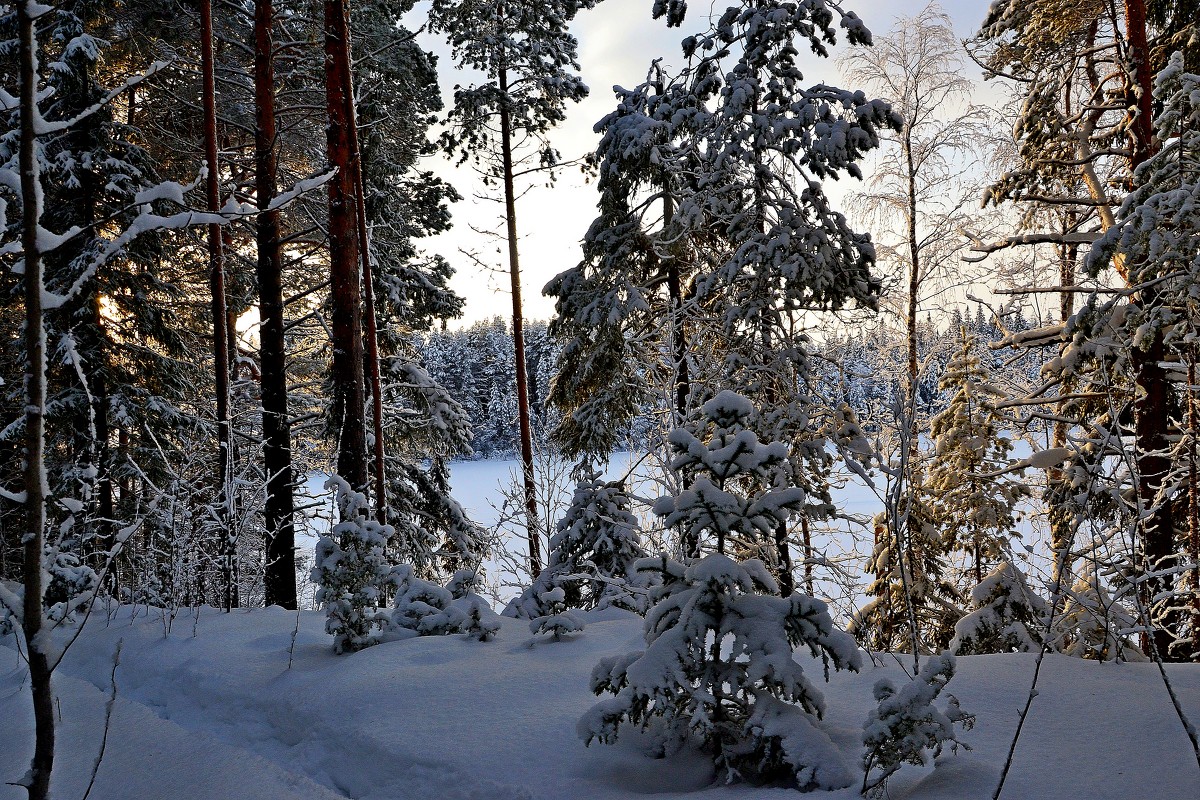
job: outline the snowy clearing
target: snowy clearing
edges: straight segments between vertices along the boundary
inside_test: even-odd
[[[288,652],[297,616],[281,609],[183,612],[170,624],[159,610],[123,607],[110,618],[94,616],[54,677],[63,717],[52,792],[59,798],[81,798],[99,745],[114,649],[123,641],[111,733],[91,797],[100,800],[334,798],[369,800],[537,800],[715,796],[763,799],[795,796],[794,789],[714,786],[711,761],[694,751],[659,761],[642,756],[632,736],[613,746],[584,747],[575,734],[576,721],[596,699],[587,690],[588,675],[601,657],[641,648],[641,619],[621,611],[588,614],[586,632],[568,640],[531,642],[526,621],[504,619],[497,640],[479,644],[457,635],[423,637],[382,644],[352,655],[334,656],[319,613],[301,612],[291,669]],[[1043,668],[1040,687],[1003,796],[1015,800],[1058,798],[1173,800],[1200,797],[1200,773],[1153,664],[1102,664],[1050,654]],[[979,721],[964,737],[974,750],[941,758],[934,770],[905,767],[891,782],[891,798],[960,800],[991,797],[1033,671],[1033,655],[964,656],[948,688]],[[836,673],[821,687],[829,709],[823,724],[851,771],[860,781],[861,727],[872,705],[871,686],[881,678],[904,679],[891,657],[884,668],[866,667],[861,674]],[[10,636],[0,641],[0,721],[0,777],[13,781],[26,769],[33,742],[27,675]],[[1166,665],[1189,715],[1200,718],[1200,665]],[[0,800],[24,798],[24,790],[0,785]],[[820,666],[801,655],[798,660],[820,684]],[[814,797],[857,798],[857,787]]]

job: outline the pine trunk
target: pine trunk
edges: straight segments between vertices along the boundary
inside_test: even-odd
[[[231,435],[229,405],[229,360],[223,248],[221,225],[213,223],[207,226],[207,242],[209,261],[210,304],[213,330],[213,346],[218,446],[216,518],[220,547],[224,610],[228,611],[237,605],[237,591],[234,579],[234,561],[236,557],[236,544],[231,523]],[[203,110],[205,157],[207,171],[206,186],[207,211],[215,213],[220,209],[220,178],[218,156],[216,97],[213,37],[212,0],[200,0],[201,29],[202,103]]]
[[[1170,395],[1169,377],[1162,365],[1166,355],[1163,333],[1159,328],[1146,349],[1132,348],[1138,390],[1134,408],[1137,451],[1138,493],[1141,509],[1139,531],[1142,541],[1143,568],[1149,572],[1167,569],[1175,555],[1175,520],[1170,499],[1164,496],[1163,489],[1171,467],[1169,451],[1170,425],[1169,415]],[[1150,70],[1150,53],[1147,41],[1146,6],[1144,0],[1125,0],[1127,48],[1135,106],[1131,109],[1130,140],[1130,175],[1153,154],[1153,77]],[[1142,601],[1151,616],[1153,645],[1163,660],[1167,658],[1173,637],[1170,629],[1180,621],[1177,609],[1164,609],[1153,598],[1165,596],[1174,589],[1174,579],[1166,574],[1142,582]],[[1157,304],[1156,290],[1150,288],[1139,293],[1137,303],[1148,308]],[[1150,645],[1148,638],[1144,636],[1143,645]]]
[[[277,195],[277,141],[273,22],[274,14],[272,0],[255,0],[255,116],[256,192],[259,210],[256,233],[257,253],[256,271],[259,295],[260,325],[260,369],[264,462],[267,479],[267,492],[264,511],[266,534],[266,554],[264,574],[265,603],[293,610],[297,607],[294,545],[294,496],[287,386],[285,329],[280,242],[280,211],[269,208]]]
[[[513,333],[524,494],[531,575],[535,577],[541,572],[538,515],[533,457],[532,437],[525,351],[519,258],[516,220],[511,117],[507,102],[508,88],[507,70],[502,66],[499,71],[499,85],[501,96],[501,142],[507,240],[513,313]]]
[[[329,182],[328,238],[329,242],[333,360],[331,377],[334,388],[334,422],[338,435],[337,473],[356,491],[368,493],[369,478],[366,451],[365,386],[363,371],[364,356],[362,332],[362,291],[359,266],[352,156],[349,135],[347,87],[351,85],[346,0],[324,0],[324,40],[327,117],[327,155],[329,163],[337,172]]]
[[[352,177],[365,309],[364,314],[366,341],[365,346],[366,372],[370,376],[373,434],[373,459],[376,517],[380,524],[387,524],[387,503],[381,370],[370,245],[367,223],[361,146],[359,142],[357,116],[353,87],[352,73],[349,68],[345,70],[349,145],[353,164]],[[352,52],[350,43],[347,39],[346,50]]]
[[[1067,472],[1060,466],[1053,466],[1046,475],[1052,499],[1049,511],[1049,520],[1051,531],[1051,549],[1054,554],[1054,560],[1051,583],[1054,593],[1053,601],[1056,611],[1061,611],[1065,590],[1070,588],[1073,565],[1071,550],[1074,544],[1075,531],[1072,518],[1063,507],[1070,489],[1067,479]],[[1060,321],[1066,322],[1074,312],[1074,294],[1070,289],[1074,287],[1077,250],[1075,245],[1062,245],[1059,254],[1060,285],[1065,290],[1060,293]],[[1052,447],[1061,448],[1067,445],[1069,426],[1065,419],[1059,419],[1054,424],[1052,436]],[[1074,224],[1074,215],[1072,211],[1064,231]],[[1065,410],[1065,404],[1059,404],[1060,418]]]
[[[46,350],[42,296],[44,288],[43,265],[39,250],[38,233],[41,214],[41,191],[35,127],[37,79],[34,22],[30,15],[31,3],[17,3],[19,47],[20,116],[19,160],[22,206],[22,241],[24,260],[25,347],[27,356],[25,426],[25,514],[22,629],[24,634],[34,715],[35,745],[29,772],[23,782],[31,800],[47,800],[54,759],[55,731],[51,669],[43,640],[43,560],[47,489],[45,463]]]
[[[1190,653],[1185,654],[1191,661],[1200,661],[1200,484],[1200,467],[1197,460],[1197,437],[1200,433],[1200,420],[1198,416],[1198,403],[1196,397],[1196,373],[1197,349],[1194,343],[1189,350],[1187,403],[1188,419],[1188,525],[1189,554],[1192,565],[1190,580],[1191,595],[1190,624]]]
[[[691,390],[687,356],[687,343],[684,325],[682,278],[678,259],[672,254],[666,257],[668,297],[670,302],[672,349],[675,372],[674,399],[675,427],[682,427],[688,418],[688,404]],[[674,214],[674,204],[667,181],[667,177],[664,172],[663,231],[667,232],[672,223]],[[687,532],[682,545],[685,558],[700,558],[700,539],[697,533]],[[691,481],[688,475],[682,475],[685,486]]]

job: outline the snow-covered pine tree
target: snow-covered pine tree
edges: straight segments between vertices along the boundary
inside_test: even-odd
[[[1139,627],[1135,616],[1105,585],[1093,562],[1088,560],[1074,584],[1067,593],[1061,616],[1056,619],[1052,633],[1055,650],[1064,654],[1087,659],[1103,661],[1146,661],[1146,656],[1130,637],[1130,633]]]
[[[352,652],[374,644],[378,640],[372,630],[379,624],[378,607],[392,572],[384,549],[394,533],[392,526],[380,525],[371,515],[371,507],[365,495],[352,489],[344,479],[333,475],[324,486],[334,490],[340,520],[317,544],[311,580],[318,585],[315,600],[327,611],[326,632],[334,636],[335,653]]]
[[[591,687],[595,693],[616,695],[599,702],[582,717],[576,729],[585,743],[615,741],[623,724],[635,725],[650,735],[659,756],[676,752],[690,740],[699,742],[711,756],[724,779],[757,782],[786,781],[801,789],[840,788],[850,785],[852,778],[836,747],[816,723],[825,711],[823,699],[792,655],[797,648],[806,648],[828,668],[858,670],[862,659],[852,637],[835,627],[823,602],[801,594],[778,597],[778,585],[760,560],[738,562],[716,553],[686,566],[663,556],[641,560],[638,570],[658,574],[661,581],[652,591],[653,606],[645,621],[646,650],[603,659],[592,672]]]
[[[1050,610],[1043,598],[1030,588],[1024,574],[1009,561],[1003,559],[972,591],[973,610],[956,623],[954,639],[950,642],[950,650],[959,655],[1017,652],[1035,652],[1041,649]]]
[[[447,34],[457,66],[482,73],[482,82],[457,88],[442,143],[447,152],[459,156],[460,163],[469,161],[489,187],[500,184],[503,197],[507,258],[510,277],[515,374],[530,572],[536,575],[542,567],[526,357],[517,218],[518,179],[542,172],[551,180],[562,159],[547,137],[549,130],[564,120],[567,105],[587,97],[588,89],[578,74],[577,43],[568,26],[580,10],[593,7],[595,0],[433,0],[429,21],[432,30]]]
[[[1007,471],[1012,443],[1002,432],[988,393],[989,376],[977,355],[975,338],[962,328],[960,350],[948,363],[939,383],[939,389],[953,393],[947,406],[931,420],[930,433],[934,440],[934,448],[922,486],[936,515],[944,552],[960,551],[967,559],[970,585],[979,585],[990,570],[1005,557],[1009,541],[1017,535],[1018,501],[1029,494],[1028,487]]]
[[[673,409],[687,409],[698,380],[687,352],[708,352],[708,383],[735,389],[761,405],[760,434],[785,443],[816,515],[829,511],[825,474],[831,461],[818,419],[821,404],[809,389],[806,333],[796,318],[804,311],[875,305],[880,284],[869,272],[875,256],[869,237],[853,231],[822,191],[820,180],[845,174],[862,177],[856,162],[879,143],[879,129],[901,125],[887,103],[823,84],[805,90],[796,55],[803,44],[822,56],[841,30],[850,44],[868,44],[871,36],[859,19],[835,3],[743,0],[712,11],[709,29],[682,41],[687,68],[671,79],[655,68],[644,86],[618,92],[619,110],[607,118],[601,153],[602,213],[589,232],[584,263],[547,286],[558,297],[565,356],[554,396],[564,414],[560,435],[574,446],[588,447],[610,435],[602,410],[626,414],[648,382],[623,362],[641,342],[658,343],[646,363],[662,363],[669,352]],[[785,588],[791,585],[788,533],[782,526],[771,533],[777,553],[768,557]],[[668,14],[681,23],[686,4],[680,3]],[[633,177],[611,176],[633,166]]]
[[[911,652],[913,645],[912,625],[916,626],[917,648],[923,652],[937,652],[945,648],[953,636],[953,626],[963,615],[958,591],[946,577],[948,568],[941,544],[936,512],[919,492],[901,499],[895,514],[879,513],[873,520],[874,546],[868,570],[874,577],[866,592],[871,599],[855,613],[849,629],[855,636],[873,649],[895,652]],[[897,536],[890,519],[900,520],[902,550],[898,550]]]
[[[791,515],[805,509],[806,492],[794,483],[796,474],[787,445],[781,442],[761,443],[753,428],[759,421],[759,413],[747,398],[726,389],[702,405],[693,429],[679,427],[667,436],[674,455],[670,469],[690,476],[689,486],[675,495],[662,496],[654,505],[654,512],[663,518],[664,525],[678,530],[685,554],[706,549],[740,558],[760,558],[777,564],[774,538],[777,527],[786,524]]]
[[[712,238],[690,235],[676,217],[675,211],[695,172],[696,154],[688,145],[688,122],[699,112],[683,99],[683,83],[669,76],[658,60],[653,63],[645,81],[632,89],[614,87],[618,106],[595,126],[601,137],[593,158],[597,167],[598,213],[584,237],[581,263],[550,280],[543,292],[555,298],[556,313],[549,330],[562,345],[549,401],[563,412],[553,438],[568,456],[607,457],[640,407],[662,393],[670,395],[675,425],[687,418],[696,359],[689,354],[689,329],[698,323],[694,309],[687,309],[686,287],[706,262]],[[660,386],[663,373],[669,375],[670,387]]]
[[[644,608],[644,597],[630,591],[630,580],[634,577],[633,565],[646,554],[642,547],[638,520],[631,512],[631,500],[622,481],[603,481],[594,469],[582,476],[575,489],[572,500],[549,542],[548,564],[531,585],[510,605],[507,613],[523,617],[537,617],[549,612],[539,598],[553,589],[561,589],[564,595],[562,602],[568,608],[592,609],[615,606],[638,612]]]
[[[961,725],[965,731],[973,726],[974,716],[962,711],[955,696],[949,696],[946,709],[940,709],[933,704],[955,673],[955,658],[951,652],[927,657],[919,674],[898,689],[890,680],[879,680],[872,691],[879,706],[871,711],[864,725],[863,741],[864,745],[862,794],[873,798],[886,797],[888,779],[906,763],[921,766],[927,765],[948,746],[955,752],[960,747],[971,749],[958,738],[953,725]]]

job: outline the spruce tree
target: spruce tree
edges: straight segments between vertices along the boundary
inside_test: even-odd
[[[1008,471],[1012,442],[1001,432],[1001,423],[990,400],[989,376],[975,353],[975,339],[963,328],[959,352],[951,360],[939,380],[939,388],[953,393],[945,409],[932,418],[930,431],[934,444],[923,487],[936,514],[944,553],[958,551],[966,556],[971,585],[978,585],[993,567],[1005,558],[1009,541],[1017,534],[1017,503],[1029,494],[1028,488]]]
[[[686,566],[663,556],[640,561],[639,570],[656,573],[660,581],[651,594],[652,607],[645,621],[646,650],[603,659],[592,672],[591,687],[596,694],[612,693],[585,714],[576,727],[584,743],[616,741],[622,725],[634,725],[649,735],[656,755],[670,755],[691,740],[701,743],[727,781],[771,782],[784,780],[802,790],[842,788],[851,784],[850,773],[829,737],[816,723],[825,711],[824,701],[794,657],[796,648],[805,648],[827,668],[858,670],[862,661],[851,637],[834,626],[824,603],[802,594],[778,597],[779,587],[760,560],[739,562],[715,553]]]

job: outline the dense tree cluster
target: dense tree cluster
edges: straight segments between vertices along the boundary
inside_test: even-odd
[[[611,741],[632,724],[664,755],[689,744],[705,749],[724,778],[834,789],[854,782],[820,721],[826,707],[795,651],[835,669],[860,669],[865,649],[909,653],[911,681],[878,684],[864,735],[863,792],[882,796],[894,771],[961,744],[953,726],[973,721],[955,702],[934,706],[962,654],[1053,651],[1100,660],[1200,660],[1200,405],[1196,399],[1200,266],[1200,51],[1194,3],[996,0],[965,49],[936,5],[878,36],[838,0],[726,0],[697,11],[681,0],[654,0],[649,15],[687,34],[675,59],[657,58],[597,124],[595,151],[576,162],[558,151],[552,131],[586,95],[574,27],[600,0],[322,0],[21,0],[0,8],[0,634],[21,633],[38,734],[26,787],[32,800],[48,798],[55,734],[52,675],[61,657],[46,629],[77,624],[98,602],[298,608],[297,575],[310,575],[338,653],[424,634],[490,640],[501,627],[481,595],[497,562],[524,581],[507,607],[545,641],[584,636],[589,612],[644,614],[645,649],[601,661],[591,687],[605,698],[579,724],[584,741]],[[449,230],[456,191],[425,160],[440,153],[472,167],[500,205],[514,314],[452,330],[465,302],[450,290],[451,265],[421,241]],[[599,200],[576,261],[545,285],[556,311],[549,322],[524,321],[517,212],[524,187],[575,162],[592,175]],[[453,460],[520,456],[521,557],[473,520],[449,492]],[[540,494],[538,453],[571,462],[574,492],[558,514]],[[971,106],[966,56],[1012,92],[992,110]],[[420,44],[415,28],[447,40],[458,82],[447,110],[436,87],[447,67]],[[838,46],[849,89],[808,80],[803,52],[827,59]],[[874,516],[838,507],[837,491],[851,481],[878,496]],[[827,188],[844,177],[865,182],[846,215]],[[335,500],[330,520],[301,513],[323,505],[301,487],[322,481]],[[609,456],[624,448],[640,457],[628,475],[603,475]],[[311,554],[296,545],[306,528],[318,541]]]

